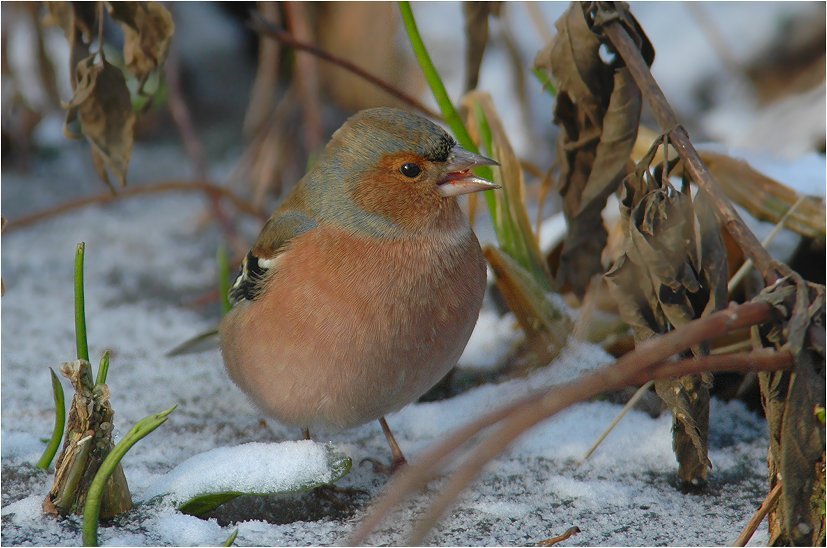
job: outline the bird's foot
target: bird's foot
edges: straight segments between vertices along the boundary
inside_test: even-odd
[[[367,462],[371,463],[374,473],[387,475],[389,476],[394,474],[401,468],[407,464],[407,462],[403,455],[400,459],[394,458],[390,465],[373,458],[365,458],[360,461],[360,466]]]

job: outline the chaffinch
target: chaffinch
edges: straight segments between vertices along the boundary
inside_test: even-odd
[[[286,424],[301,427],[307,436],[313,427],[344,429],[378,419],[392,449],[394,470],[406,461],[383,417],[424,395],[457,363],[477,320],[486,282],[485,262],[479,244],[457,202],[457,195],[495,188],[495,184],[471,174],[470,168],[497,163],[461,148],[444,130],[420,116],[392,108],[374,108],[357,113],[335,132],[320,157],[262,229],[229,293],[233,306],[218,328],[222,355],[231,379],[266,413]]]

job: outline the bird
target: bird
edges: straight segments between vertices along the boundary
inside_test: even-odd
[[[476,323],[486,287],[486,267],[480,245],[456,199],[459,195],[499,188],[497,184],[473,174],[471,168],[498,163],[463,148],[442,128],[422,116],[400,109],[381,107],[356,112],[334,133],[317,160],[264,225],[228,292],[232,307],[219,324],[219,345],[228,376],[263,412],[284,424],[301,428],[307,439],[315,428],[344,430],[378,419],[391,449],[393,471],[407,462],[384,417],[418,399],[446,375],[460,357]]]

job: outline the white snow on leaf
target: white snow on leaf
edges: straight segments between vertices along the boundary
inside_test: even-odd
[[[254,442],[232,447],[222,447],[198,454],[188,459],[150,485],[142,497],[145,502],[159,496],[168,495],[174,504],[183,503],[196,497],[210,494],[221,493],[269,494],[302,490],[308,487],[332,482],[341,475],[341,467],[346,457],[334,451],[331,445],[317,443],[309,440],[263,443]]]

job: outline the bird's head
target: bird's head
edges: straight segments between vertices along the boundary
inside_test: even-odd
[[[443,129],[424,118],[406,111],[385,107],[364,110],[351,117],[334,135],[313,171],[309,184],[323,189],[326,206],[322,212],[326,217],[333,216],[353,228],[390,233],[397,231],[427,229],[457,216],[456,196],[469,193],[498,188],[496,184],[476,176],[470,170],[476,166],[497,165],[494,161],[464,149]]]

